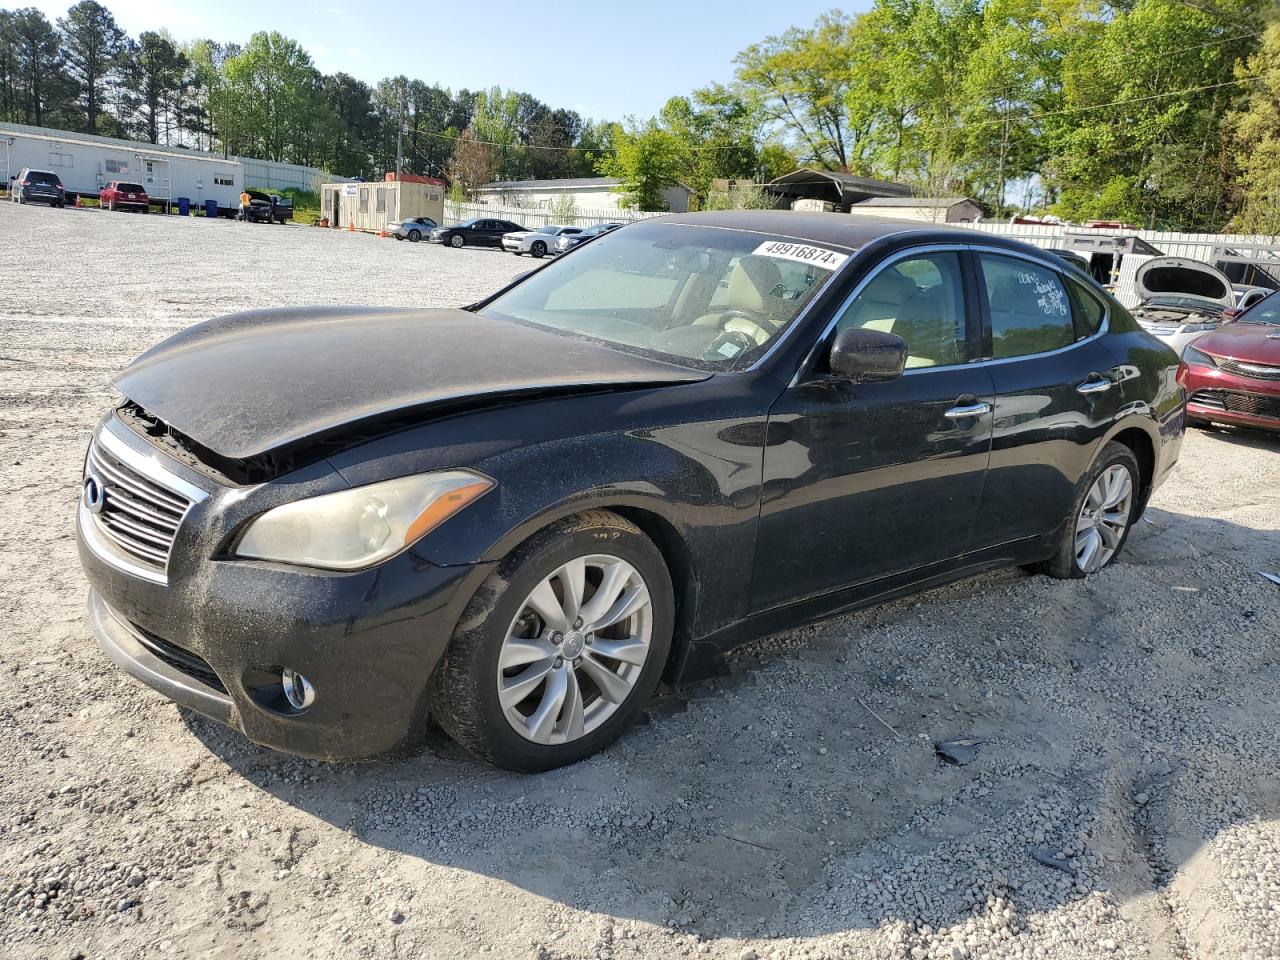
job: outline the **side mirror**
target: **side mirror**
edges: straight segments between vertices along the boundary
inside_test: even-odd
[[[832,343],[829,360],[829,368],[834,375],[857,382],[892,380],[902,375],[907,355],[907,344],[903,338],[894,334],[870,329],[850,327],[839,332]]]

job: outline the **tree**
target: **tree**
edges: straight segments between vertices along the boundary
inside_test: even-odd
[[[147,31],[140,34],[129,70],[129,84],[138,99],[141,113],[140,131],[152,143],[159,143],[162,127],[167,140],[176,99],[182,87],[187,65],[186,58],[169,37],[161,33]]]
[[[680,169],[675,179],[692,189],[694,204],[701,205],[716,179],[754,179],[759,173],[757,143],[761,125],[759,110],[735,91],[717,84],[695,91],[691,97],[673,97],[666,103],[659,117],[661,126],[674,136],[680,147]]]
[[[1265,32],[1260,50],[1236,69],[1239,79],[1251,81],[1247,103],[1228,117],[1226,123],[1239,172],[1238,178],[1240,209],[1237,219],[1239,229],[1272,237],[1280,236],[1280,25],[1273,24]]]
[[[269,160],[308,164],[321,161],[337,128],[336,120],[323,95],[321,78],[309,55],[296,41],[273,31],[255,33],[241,52],[226,61],[223,72],[229,95],[237,142],[243,152],[253,151]]]
[[[44,14],[35,8],[22,8],[11,13],[7,19],[7,44],[12,49],[14,90],[12,95],[15,117],[23,122],[36,125],[58,122],[66,117],[73,92],[73,85],[67,73],[59,36]]]
[[[613,138],[614,152],[601,158],[597,163],[597,171],[605,176],[617,178],[620,184],[613,189],[621,195],[620,204],[624,207],[647,211],[658,211],[666,209],[663,192],[677,182],[682,167],[680,142],[671,132],[660,127],[656,121],[652,120],[628,132],[618,127]]]
[[[793,138],[805,159],[831,169],[846,171],[862,162],[864,128],[855,125],[848,107],[853,61],[850,33],[853,21],[843,13],[833,12],[821,15],[812,28],[791,28],[780,36],[771,36],[738,54],[736,76],[745,94],[789,137]]]
[[[492,146],[478,141],[474,130],[468,126],[456,140],[454,151],[449,166],[449,176],[457,184],[461,184],[463,189],[469,191],[493,180],[498,170],[497,156]]]
[[[91,133],[97,132],[103,89],[109,75],[125,51],[125,35],[107,9],[93,0],[82,0],[69,8],[65,16],[57,21],[69,74],[79,87],[79,101],[85,113],[82,129]]]

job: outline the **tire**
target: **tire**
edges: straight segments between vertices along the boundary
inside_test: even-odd
[[[420,241],[421,237],[420,231],[416,230],[411,230],[408,235],[408,238],[411,243],[416,243]]]
[[[1141,484],[1141,471],[1136,457],[1128,447],[1112,441],[1104,447],[1083,480],[1069,516],[1060,533],[1052,555],[1046,560],[1031,566],[1032,571],[1060,579],[1079,579],[1096,572],[1114,561],[1123,549],[1138,513]],[[1102,476],[1115,468],[1121,468],[1128,474],[1128,510],[1096,510],[1096,502],[1090,502],[1090,496]],[[1078,538],[1085,536],[1089,529],[1099,530],[1100,550],[1110,549],[1110,553],[1100,558],[1096,555],[1086,555],[1082,567]],[[1104,517],[1124,515],[1124,529],[1104,520],[1082,529],[1088,521],[1087,511]]]
[[[1215,426],[1212,421],[1187,416],[1187,423],[1188,427],[1208,431],[1214,430]]]
[[[111,199],[108,203],[108,210],[111,212],[115,212],[116,208],[115,201]]]
[[[531,246],[530,252],[534,259],[539,259],[546,255],[547,249],[545,242],[539,240],[534,242]]]
[[[608,746],[632,726],[649,701],[659,681],[670,649],[675,604],[669,573],[658,549],[635,525],[610,511],[590,511],[558,521],[539,532],[505,558],[472,598],[432,678],[431,712],[444,730],[462,747],[499,767],[522,772],[540,772],[575,762]],[[601,627],[601,637],[588,632],[590,622],[558,632],[555,624],[534,613],[531,603],[535,588],[546,591],[557,614],[563,612],[551,583],[571,561],[586,559],[582,613],[600,620],[603,613],[590,614],[593,582],[603,587],[606,569],[626,578],[616,589],[617,602],[647,593],[648,602],[612,626]],[[527,674],[533,677],[523,701],[502,703],[498,685]],[[531,650],[503,671],[498,658],[509,651],[508,634],[532,639],[517,642],[514,654]],[[606,643],[630,654],[627,661],[599,655]],[[539,705],[553,726],[543,725],[542,743],[535,739]],[[604,686],[595,684],[602,671],[608,672]],[[564,694],[551,696],[553,680]],[[647,646],[638,640],[648,628]],[[601,695],[606,688],[613,690],[613,698]]]
[[[465,239],[459,234],[453,234],[449,239],[449,245],[456,249],[461,249],[465,244]]]

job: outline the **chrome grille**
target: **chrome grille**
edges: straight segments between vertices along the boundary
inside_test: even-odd
[[[1238,376],[1268,380],[1280,380],[1280,366],[1255,363],[1233,359],[1215,357],[1215,364],[1218,368]]]
[[[165,569],[176,533],[184,515],[191,504],[190,500],[144,476],[111,453],[96,437],[90,447],[86,465],[86,476],[95,476],[102,487],[102,507],[94,518],[99,528],[115,547],[161,572]]]

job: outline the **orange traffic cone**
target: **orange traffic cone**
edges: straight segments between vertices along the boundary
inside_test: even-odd
[[[81,196],[78,194],[76,195],[75,206],[77,208],[81,208],[83,205]]]
[[[349,232],[355,232],[354,224],[354,220],[349,220],[349,226],[348,228]]]
[[[381,229],[379,234],[380,238],[387,238],[388,236],[385,227]]]

